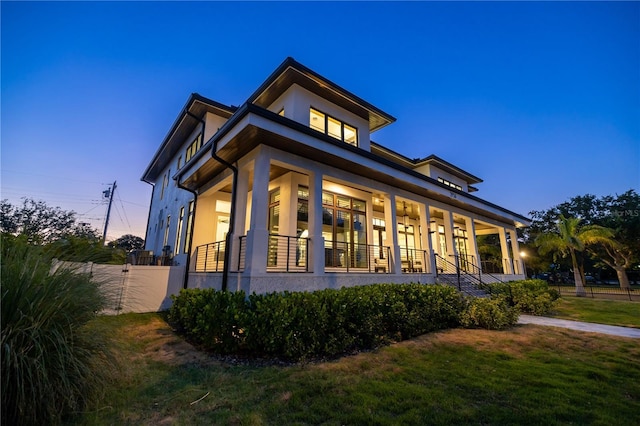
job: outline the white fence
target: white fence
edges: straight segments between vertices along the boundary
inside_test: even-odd
[[[168,309],[171,305],[171,295],[179,293],[183,283],[185,266],[150,266],[126,264],[122,265],[108,265],[91,263],[64,262],[54,259],[51,270],[52,273],[61,267],[73,269],[75,272],[89,274],[95,281],[100,283],[101,287],[108,299],[108,304],[103,314],[116,315],[120,313],[134,313],[155,312]]]

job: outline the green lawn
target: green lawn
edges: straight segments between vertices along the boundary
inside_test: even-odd
[[[566,319],[605,324],[640,328],[640,302],[585,298],[563,296],[556,304],[552,310],[550,316]]]
[[[245,365],[220,361],[194,350],[172,332],[159,315],[148,314],[101,318],[101,326],[112,327],[122,356],[122,364],[112,388],[106,389],[103,401],[76,421],[80,424],[288,425],[293,424],[358,425],[545,424],[588,424],[593,425],[640,424],[640,342],[634,339],[592,335],[568,330],[521,326],[503,332],[457,329],[434,333],[377,350],[330,361],[298,365]]]

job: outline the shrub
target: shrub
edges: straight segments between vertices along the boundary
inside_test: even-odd
[[[77,274],[68,269],[59,269],[54,273],[50,273],[51,259],[44,254],[41,247],[27,244],[25,239],[12,237],[5,234],[2,238],[1,276],[2,359],[1,363],[2,401],[2,424],[46,424],[59,423],[64,415],[83,408],[108,379],[111,366],[106,338],[96,329],[90,327],[90,322],[104,306],[104,297],[97,284],[86,275]]]
[[[504,295],[490,298],[478,298],[468,299],[464,310],[461,315],[461,326],[468,328],[482,328],[492,330],[500,330],[512,327],[517,323],[519,315],[518,309],[509,305]]]
[[[496,283],[488,285],[489,292],[494,296],[496,295],[505,297],[510,306],[516,307],[520,312],[538,315],[543,315],[549,312],[553,306],[553,302],[559,298],[559,293],[554,289],[549,289],[547,281],[535,279],[533,280],[526,280],[514,281],[506,283]]]
[[[172,296],[174,302],[169,312],[169,321],[179,327],[179,331],[184,332],[192,342],[213,350],[219,353],[236,353],[240,348],[242,343],[243,325],[247,310],[244,292],[220,292],[207,289],[182,289],[178,297]]]
[[[402,340],[435,330],[457,326],[462,303],[460,294],[453,287],[415,284],[378,284],[333,290],[329,289],[310,293],[302,292],[289,292],[252,295],[246,300],[243,293],[231,293],[212,290],[184,290],[175,298],[168,319],[193,341],[217,353],[248,352],[252,354],[277,356],[295,360],[323,356],[333,356],[354,350],[373,348],[387,342]]]

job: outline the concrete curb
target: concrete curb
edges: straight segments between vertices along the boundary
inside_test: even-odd
[[[531,324],[564,328],[582,331],[634,338],[640,338],[640,329],[627,327],[606,325],[568,320],[545,317],[526,315],[521,315],[517,324]]]

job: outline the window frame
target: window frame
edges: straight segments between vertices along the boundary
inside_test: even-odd
[[[451,188],[453,188],[461,191],[463,190],[462,186],[459,185],[445,179],[439,176],[438,175],[437,180],[438,182],[443,184]]]
[[[311,105],[309,108],[309,127],[314,130],[324,134],[349,145],[357,147],[359,146],[358,128],[355,126],[326,113],[319,109]],[[313,113],[324,118],[323,127],[322,131],[319,126],[313,126],[311,122],[311,114]],[[333,132],[329,133],[329,125],[332,119],[335,123],[332,124],[340,123],[340,137],[336,137]],[[354,143],[345,140],[345,125],[354,131]]]
[[[203,143],[203,137],[202,133],[198,133],[198,134],[186,148],[184,165],[186,165],[195,155],[202,147]]]

